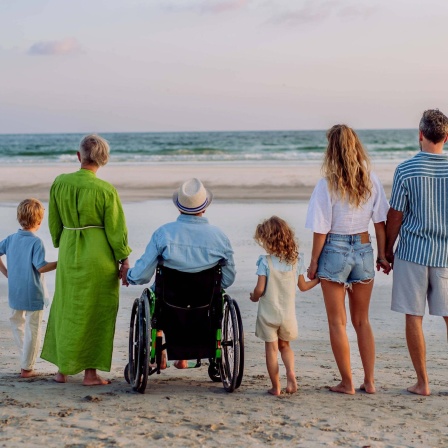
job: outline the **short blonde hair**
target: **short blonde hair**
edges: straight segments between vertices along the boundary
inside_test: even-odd
[[[298,245],[292,228],[282,219],[276,216],[272,216],[271,218],[265,220],[257,226],[254,236],[255,241],[259,244],[270,254],[277,256],[281,261],[285,260],[287,264],[293,264],[297,261],[298,255]]]
[[[79,151],[81,155],[81,162],[89,163],[90,164],[94,164],[100,167],[106,165],[109,159],[110,148],[108,142],[103,138],[95,134],[91,134],[84,137],[80,142]]]
[[[34,227],[42,222],[45,210],[43,204],[39,200],[32,198],[28,199],[21,201],[17,208],[17,219],[22,228],[26,230]]]
[[[331,193],[339,195],[341,199],[346,200],[353,206],[358,207],[369,199],[372,193],[372,184],[370,178],[370,163],[368,155],[355,131],[346,125],[334,125],[327,133],[328,142],[323,165],[323,173],[328,182],[328,187]]]

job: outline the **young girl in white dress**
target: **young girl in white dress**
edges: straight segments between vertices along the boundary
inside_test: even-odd
[[[286,393],[293,393],[297,391],[297,385],[294,366],[294,354],[290,346],[289,342],[298,338],[298,329],[295,311],[296,284],[301,291],[307,291],[320,282],[318,278],[307,282],[303,276],[306,271],[303,259],[303,254],[298,254],[298,248],[293,231],[283,219],[273,216],[257,226],[254,238],[266,251],[267,255],[260,256],[257,262],[257,271],[258,279],[256,287],[250,295],[250,301],[259,302],[255,335],[265,341],[266,363],[272,386],[267,392],[273,395],[280,395],[281,389],[279,374],[278,353],[279,350],[286,369],[287,382]]]

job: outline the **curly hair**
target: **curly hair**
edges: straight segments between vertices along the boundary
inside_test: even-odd
[[[448,133],[448,119],[442,112],[437,109],[433,109],[431,110],[426,110],[423,114],[419,124],[419,129],[428,140],[435,144],[439,143],[445,139]]]
[[[257,226],[254,236],[255,241],[263,247],[268,253],[277,256],[281,261],[285,260],[287,264],[293,264],[297,261],[298,255],[298,246],[294,232],[290,226],[282,219],[276,216],[272,216],[271,218],[265,220]]]
[[[347,199],[350,204],[358,207],[369,199],[372,193],[372,184],[370,178],[370,163],[368,155],[354,130],[345,125],[334,125],[327,133],[328,143],[322,168],[323,174],[327,180],[329,189],[331,193],[336,194],[342,199]]]

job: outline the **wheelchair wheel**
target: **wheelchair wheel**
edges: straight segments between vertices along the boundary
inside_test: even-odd
[[[236,389],[240,387],[242,381],[244,370],[244,336],[242,320],[240,310],[237,302],[234,299],[233,302],[235,308],[237,320],[238,328],[238,332],[240,351],[239,366],[237,379],[235,387]]]
[[[210,362],[208,369],[208,374],[210,378],[213,382],[220,382],[221,380],[221,376],[219,368],[216,362],[212,359]]]
[[[149,304],[147,296],[144,292],[140,298],[134,301],[131,316],[129,338],[129,362],[127,368],[127,375],[134,391],[144,393],[146,388],[149,372],[149,368],[150,328],[150,321]]]
[[[226,295],[224,296],[222,331],[222,338],[221,343],[222,353],[221,360],[219,364],[221,377],[225,390],[229,392],[233,392],[237,386],[238,380],[241,385],[243,369],[243,361],[241,348],[242,338],[242,327],[238,324],[237,308],[233,299]]]

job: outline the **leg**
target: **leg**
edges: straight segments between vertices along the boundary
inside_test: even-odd
[[[20,356],[22,356],[23,346],[24,335],[25,319],[24,314],[25,316],[25,311],[11,309],[11,313],[9,318],[12,331],[15,342],[20,351]]]
[[[426,396],[430,395],[430,390],[426,367],[426,349],[425,340],[422,327],[423,316],[418,316],[406,314],[406,337],[408,348],[413,365],[417,375],[417,383],[407,389],[409,392]]]
[[[273,342],[265,342],[266,363],[269,376],[272,384],[272,388],[267,392],[276,396],[280,395],[281,391],[280,381],[279,376],[279,368],[277,356],[278,356],[278,340]]]
[[[278,341],[278,348],[281,354],[282,359],[285,366],[287,378],[287,382],[286,393],[293,393],[297,392],[298,387],[297,386],[297,382],[295,377],[294,362],[294,353],[290,346],[289,341],[284,341],[280,338]]]
[[[345,290],[344,285],[322,279],[321,283],[325,304],[329,326],[330,338],[331,345],[336,362],[341,375],[341,382],[336,386],[330,388],[331,391],[349,394],[354,394],[355,390],[353,386],[350,359],[350,349],[346,329]]]
[[[24,337],[23,350],[21,364],[21,377],[28,378],[37,375],[33,370],[40,346],[40,329],[42,320],[43,310],[39,311],[26,311],[26,321]]]
[[[374,376],[375,354],[375,344],[374,337],[369,320],[369,310],[371,295],[373,287],[373,280],[369,283],[357,283],[352,285],[352,290],[348,292],[349,297],[351,320],[357,335],[358,346],[364,370],[364,381],[360,388],[368,393],[375,393]]]
[[[83,381],[83,385],[88,386],[102,385],[106,385],[111,383],[111,381],[109,380],[104,379],[97,374],[97,370],[95,369],[86,369],[85,372]]]

